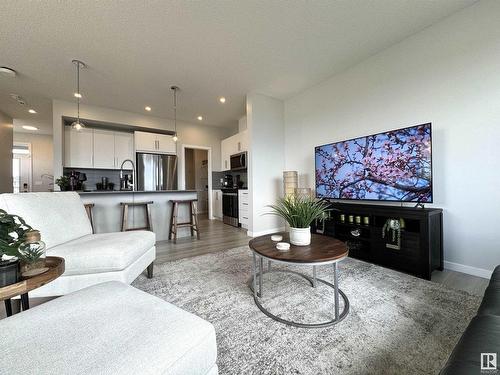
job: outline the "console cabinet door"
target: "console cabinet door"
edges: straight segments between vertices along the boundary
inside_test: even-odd
[[[65,145],[64,143],[65,155],[64,166],[70,168],[93,168],[93,129],[87,129],[85,128],[78,131],[69,126],[65,126]]]
[[[115,132],[107,130],[94,129],[93,143],[94,157],[94,168],[112,169],[115,168],[115,146],[114,148],[115,140]]]
[[[119,169],[124,160],[129,159],[135,162],[134,159],[134,135],[131,133],[119,132],[115,132],[114,136],[115,158],[115,168]]]

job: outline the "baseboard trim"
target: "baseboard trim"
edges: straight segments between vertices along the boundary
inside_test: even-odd
[[[492,274],[493,270],[489,270],[465,265],[457,263],[446,261],[444,261],[444,268],[450,270],[464,273],[488,279],[490,279]]]
[[[256,237],[265,235],[278,232],[283,232],[285,231],[285,227],[281,227],[279,228],[275,228],[267,230],[257,232],[247,231],[247,235],[250,237]]]

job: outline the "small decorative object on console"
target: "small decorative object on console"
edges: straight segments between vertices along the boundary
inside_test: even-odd
[[[386,221],[382,229],[382,238],[386,238],[386,234],[387,236],[391,235],[390,243],[386,243],[386,247],[391,249],[400,250],[401,246],[401,231],[402,227],[400,219],[389,218]]]

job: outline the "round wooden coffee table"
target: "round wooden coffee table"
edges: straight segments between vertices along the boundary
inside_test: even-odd
[[[12,316],[11,298],[21,295],[21,301],[22,309],[25,310],[29,309],[29,304],[28,293],[33,290],[38,288],[54,280],[63,274],[65,270],[65,263],[64,258],[52,256],[47,256],[45,262],[45,266],[49,268],[46,272],[32,277],[23,279],[22,281],[0,288],[0,301],[4,300],[7,316]]]
[[[255,238],[249,242],[249,246],[253,253],[252,278],[250,282],[250,287],[253,291],[255,303],[264,314],[273,319],[282,323],[297,327],[310,328],[320,328],[333,325],[345,318],[349,311],[349,301],[344,292],[338,288],[338,274],[337,263],[348,256],[348,251],[345,243],[330,237],[312,234],[311,244],[307,246],[297,246],[291,245],[289,251],[280,251],[276,249],[276,242],[271,240],[271,234]],[[260,301],[262,294],[263,275],[270,272],[286,272],[298,275],[305,279],[315,288],[318,282],[334,289],[334,318],[326,322],[307,324],[283,319],[273,314],[263,307]],[[304,274],[289,270],[277,269],[271,269],[271,262],[308,266],[312,266],[314,276],[310,277]],[[316,277],[316,266],[333,265],[333,272],[334,284]],[[289,233],[277,233],[283,236],[282,242],[289,242]],[[340,312],[339,296],[344,300],[344,309]],[[264,270],[264,260],[268,260],[268,271]]]

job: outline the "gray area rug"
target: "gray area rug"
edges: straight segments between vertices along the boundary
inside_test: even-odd
[[[254,303],[251,291],[247,288],[247,281],[251,274],[251,253],[247,246],[212,254],[165,263],[155,267],[155,277],[151,280],[141,275],[133,285],[210,321],[216,328],[218,349],[218,363],[220,374],[437,374],[446,361],[458,339],[479,306],[480,298],[398,272],[349,258],[339,264],[339,285],[349,298],[351,305],[349,315],[340,323],[332,327],[317,329],[294,328],[272,320],[263,314]],[[263,305],[276,315],[302,322],[321,322],[333,318],[333,290],[321,284],[315,290],[301,277],[288,273],[269,273],[264,276]],[[333,282],[332,266],[318,267],[318,277]],[[288,269],[312,274],[311,267],[289,267]],[[274,263],[273,269],[288,268]]]

